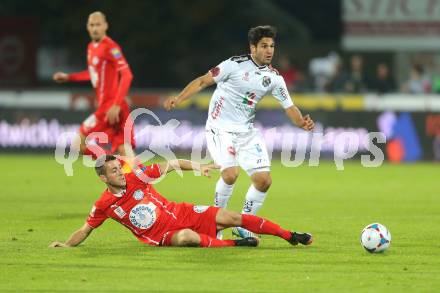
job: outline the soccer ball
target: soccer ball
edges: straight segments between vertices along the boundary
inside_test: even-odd
[[[368,252],[373,253],[382,252],[389,248],[391,241],[391,235],[389,231],[386,227],[381,224],[377,223],[372,223],[374,224],[367,225],[362,231],[360,239],[361,244]]]

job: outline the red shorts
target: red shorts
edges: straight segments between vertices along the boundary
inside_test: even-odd
[[[88,117],[82,124],[79,130],[82,135],[86,136],[86,137],[92,133],[101,132],[105,133],[108,137],[108,141],[111,145],[111,151],[112,153],[116,152],[117,148],[121,145],[125,143],[124,138],[124,128],[127,120],[130,119],[129,115],[129,111],[128,107],[122,107],[119,116],[119,122],[111,125],[105,120],[105,115],[98,111]],[[129,134],[127,135],[127,139],[126,143],[129,143],[134,150],[135,147],[134,132],[132,127]]]
[[[178,232],[183,229],[190,229],[198,233],[205,234],[211,237],[215,238],[217,233],[216,215],[219,209],[218,207],[210,206],[195,205],[186,203],[181,203],[176,205],[176,215],[178,220],[166,228],[168,230],[163,232],[160,241],[160,246],[171,246],[171,240],[174,234]]]

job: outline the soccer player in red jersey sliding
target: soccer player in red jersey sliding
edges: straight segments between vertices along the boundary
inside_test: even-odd
[[[68,74],[61,72],[56,72],[53,77],[56,82],[61,83],[72,81],[72,82],[91,81],[96,93],[97,99],[97,110],[83,122],[79,130],[80,141],[79,146],[79,150],[86,155],[91,155],[95,158],[99,155],[95,145],[86,146],[86,137],[91,133],[102,132],[108,136],[108,143],[112,144],[111,153],[118,152],[121,156],[134,157],[134,143],[133,128],[128,136],[131,141],[124,141],[124,127],[125,123],[129,117],[129,108],[125,98],[128,92],[133,76],[128,64],[122,53],[119,45],[109,37],[106,34],[108,26],[105,15],[101,12],[94,12],[89,15],[87,27],[91,40],[87,48],[87,57],[88,69],[80,72]]]
[[[265,234],[277,236],[284,239],[293,245],[301,244],[308,245],[312,243],[312,236],[307,233],[292,232],[282,228],[277,224],[268,220],[254,215],[237,213],[219,207],[194,205],[187,203],[178,203],[169,201],[157,192],[150,182],[178,168],[185,170],[196,170],[208,177],[211,170],[219,167],[213,164],[200,164],[185,160],[178,160],[147,166],[134,167],[132,172],[128,174],[123,174],[120,162],[112,155],[106,155],[98,158],[96,162],[96,171],[101,180],[106,184],[107,188],[95,203],[85,223],[79,230],[75,231],[65,243],[55,241],[49,247],[70,247],[77,246],[87,238],[93,230],[99,227],[106,219],[110,218],[120,223],[130,230],[141,241],[152,246],[186,246],[209,247],[242,246],[257,246],[259,242],[258,238],[249,237],[236,240],[221,240],[216,238],[217,232],[230,227],[242,227],[257,234]]]

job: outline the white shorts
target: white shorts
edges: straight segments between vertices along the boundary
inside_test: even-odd
[[[220,165],[222,171],[227,168],[239,166],[246,171],[249,176],[256,172],[270,171],[270,161],[266,146],[262,136],[258,129],[253,129],[247,132],[227,132],[213,128],[207,128],[206,132],[207,146],[211,156],[216,164]]]

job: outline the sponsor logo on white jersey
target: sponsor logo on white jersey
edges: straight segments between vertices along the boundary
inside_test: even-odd
[[[222,97],[220,97],[219,101],[216,101],[214,107],[213,111],[212,111],[211,115],[213,119],[217,119],[219,117],[222,110],[223,105],[224,101],[224,98]]]

